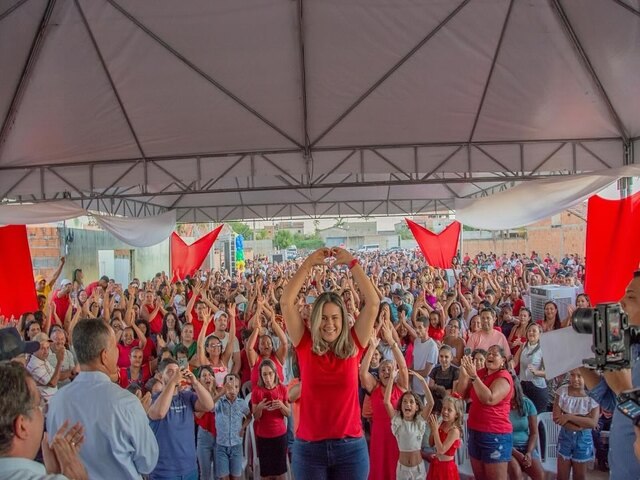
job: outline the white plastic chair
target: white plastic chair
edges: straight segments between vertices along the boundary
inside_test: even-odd
[[[558,439],[561,427],[554,422],[552,416],[552,412],[545,412],[538,414],[539,429],[541,425],[545,432],[545,441],[543,446],[540,434],[539,437],[539,444],[542,457],[542,465],[546,474],[552,478],[557,477]]]

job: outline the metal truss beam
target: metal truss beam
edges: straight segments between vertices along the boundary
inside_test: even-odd
[[[86,210],[113,215],[119,215],[132,217],[146,216],[141,214],[146,212],[146,215],[158,215],[167,211],[167,208],[162,206],[145,202],[123,198],[117,200],[113,199],[106,201],[97,197],[85,199],[79,201],[80,206]]]
[[[278,184],[263,186],[259,186],[249,189],[243,186],[228,187],[211,190],[205,190],[191,189],[187,191],[172,183],[176,188],[172,190],[166,187],[157,192],[150,193],[139,191],[118,194],[112,193],[99,193],[65,192],[65,197],[75,201],[80,201],[94,198],[109,199],[147,199],[152,196],[153,198],[169,196],[173,197],[187,194],[193,196],[205,195],[214,193],[219,194],[235,194],[251,192],[295,192],[310,200],[309,196],[300,192],[301,188],[305,190],[352,189],[371,187],[400,187],[414,185],[473,184],[486,183],[500,183],[504,181],[504,176],[463,177],[458,176],[435,178],[420,180],[413,179],[409,180],[399,179],[390,176],[390,180],[372,180],[353,182],[344,182],[317,184],[292,185]],[[560,176],[560,174],[552,175],[517,175],[508,177],[509,181],[516,182],[548,178]],[[39,201],[52,201],[51,195],[47,196],[44,191],[44,197]]]
[[[303,149],[297,148],[290,149],[266,149],[220,152],[199,152],[171,155],[104,159],[96,161],[84,161],[45,163],[13,164],[9,166],[0,166],[0,171],[21,170],[29,168],[65,167],[95,165],[99,166],[125,164],[130,164],[140,162],[177,162],[187,160],[205,160],[209,159],[252,156],[298,154],[302,157]],[[603,137],[599,138],[568,138],[502,141],[444,142],[408,143],[361,145],[334,146],[314,147],[310,153],[335,152],[344,152],[351,157],[351,151],[356,152],[397,149],[413,149],[451,147],[464,147],[471,148],[477,146],[485,147],[494,146],[514,145],[523,146],[536,144],[581,143],[606,142],[618,142],[623,143],[621,137]]]

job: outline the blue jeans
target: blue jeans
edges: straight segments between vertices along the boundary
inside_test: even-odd
[[[558,439],[558,456],[566,460],[570,460],[574,462],[582,463],[591,461],[594,457],[594,448],[591,430],[572,431],[565,428],[561,428]],[[630,459],[630,461],[635,461],[635,459]]]
[[[200,480],[213,480],[215,471],[215,453],[216,439],[211,433],[201,427],[198,427],[197,438],[197,457],[200,470]]]
[[[364,437],[309,442],[299,439],[295,440],[293,447],[292,471],[296,479],[315,480],[367,480],[369,473],[369,458],[367,446]]]
[[[468,448],[469,456],[474,459],[479,460],[484,463],[505,463],[511,460],[513,446],[511,433],[506,434],[482,432],[476,431],[472,429],[468,429]]]
[[[229,475],[239,477],[242,475],[243,452],[243,445],[239,444],[231,447],[227,447],[216,444],[215,455],[216,475],[219,477],[224,477]]]
[[[159,476],[151,474],[149,478],[151,479],[149,480],[198,480],[198,473],[197,468],[196,470],[188,474],[184,475],[170,476],[171,477],[163,476]]]

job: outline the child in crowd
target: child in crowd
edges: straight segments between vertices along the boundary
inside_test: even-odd
[[[242,472],[242,461],[243,457],[242,446],[243,438],[246,427],[252,418],[246,400],[238,398],[240,387],[240,378],[234,374],[227,374],[222,385],[226,394],[216,401],[214,409],[215,417],[216,441],[215,465],[217,477],[223,480],[240,479]]]
[[[460,447],[462,436],[464,406],[460,398],[451,396],[446,396],[442,404],[441,421],[434,415],[429,415],[429,423],[431,430],[431,435],[429,439],[430,444],[434,446],[437,454],[431,462],[428,475],[426,480],[459,480],[459,474],[457,466],[454,459],[455,451]]]
[[[434,401],[425,378],[410,369],[409,374],[413,375],[415,379],[423,384],[426,402],[423,408],[419,397],[409,390],[402,394],[395,409],[391,402],[391,398],[393,387],[393,382],[388,382],[385,388],[383,403],[391,420],[391,430],[398,443],[400,453],[396,470],[396,479],[403,480],[425,479],[425,473],[424,464],[421,453],[422,441],[427,429],[427,422],[434,405]]]
[[[585,391],[583,377],[577,368],[570,372],[568,385],[564,385],[557,390],[553,410],[553,419],[561,428],[558,440],[558,456],[557,460],[558,480],[569,480],[573,469],[573,480],[584,480],[586,476],[586,463],[594,459],[594,445],[591,430],[597,426],[599,413],[599,406]]]
[[[442,312],[441,310],[434,310],[429,313],[429,322],[428,333],[429,337],[434,339],[440,346],[445,336],[445,328],[444,328]]]
[[[251,401],[254,413],[254,424],[261,477],[275,479],[284,480],[287,470],[287,427],[284,420],[290,413],[287,388],[281,383],[275,363],[270,359],[263,359],[259,366],[259,377],[257,386],[252,390]]]
[[[458,379],[459,373],[459,368],[452,364],[452,351],[451,347],[445,344],[440,347],[439,352],[439,364],[432,369],[429,375],[431,381],[437,385],[443,387],[449,394],[453,390]]]

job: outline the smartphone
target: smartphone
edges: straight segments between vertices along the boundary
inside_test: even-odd
[[[464,350],[464,355],[470,355],[471,353],[471,349],[467,347]]]
[[[180,369],[184,369],[188,368],[188,359],[184,358],[181,358],[177,360]]]

